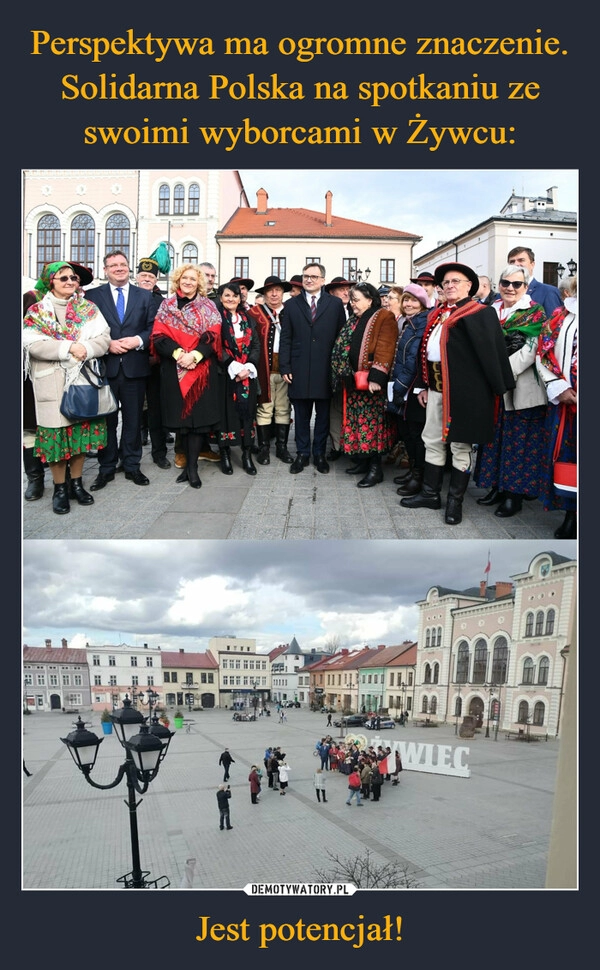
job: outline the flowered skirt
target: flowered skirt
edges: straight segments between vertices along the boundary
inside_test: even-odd
[[[550,405],[546,421],[547,443],[547,452],[541,476],[540,498],[543,504],[544,509],[550,511],[554,510],[577,511],[577,494],[567,496],[558,494],[553,485],[553,455],[561,412],[564,405],[560,404],[556,406]],[[577,413],[568,409],[564,433],[558,459],[564,462],[577,462]]]
[[[385,454],[394,446],[397,436],[397,428],[395,418],[386,409],[385,391],[373,395],[365,391],[347,390],[345,402],[345,418],[341,432],[341,448],[345,454],[360,454],[365,455],[374,453]]]
[[[479,487],[493,488],[534,498],[540,494],[541,482],[547,460],[547,433],[545,425],[547,406],[543,405],[516,411],[505,411],[504,402],[500,401],[499,413],[496,421],[493,441],[479,446],[474,481]]]
[[[38,426],[36,434],[35,447],[35,455],[40,458],[43,463],[50,463],[67,460],[82,454],[105,447],[107,442],[106,418],[99,418],[92,421],[85,421],[58,428],[47,428]]]

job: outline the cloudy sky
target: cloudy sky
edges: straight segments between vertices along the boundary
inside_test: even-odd
[[[339,647],[398,643],[417,636],[417,603],[434,584],[456,589],[476,588],[484,577],[488,548],[481,540],[437,543],[428,541],[260,542],[188,541],[181,543],[147,540],[142,542],[33,540],[23,544],[23,643],[40,647],[48,637],[57,646],[64,637],[71,647],[93,644],[159,645],[165,650],[205,651],[211,636],[225,634],[256,638],[258,651],[265,652],[296,637],[302,649],[319,648],[334,638]],[[526,570],[533,556],[545,550],[576,558],[576,542],[510,540],[490,542],[490,585]]]
[[[268,192],[270,207],[298,207],[324,211],[326,191],[333,192],[333,214],[420,235],[424,239],[414,248],[415,256],[421,256],[437,246],[440,241],[450,239],[500,211],[512,193],[534,198],[545,196],[549,188],[556,186],[558,209],[578,212],[578,172],[574,170],[448,170],[444,171],[402,170],[369,172],[344,170],[255,170],[239,169],[250,206],[256,206],[256,191],[262,187]]]

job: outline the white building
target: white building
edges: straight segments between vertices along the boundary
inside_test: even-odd
[[[131,698],[139,694],[144,694],[140,701],[136,700],[135,705],[142,711],[147,699],[148,687],[159,695],[156,703],[163,704],[163,682],[162,659],[160,647],[154,647],[144,642],[142,648],[125,644],[92,646],[87,642],[85,648],[89,668],[92,708],[99,711],[105,708],[119,707],[126,694]]]
[[[209,638],[208,652],[219,662],[219,707],[223,708],[261,706],[268,697],[271,687],[271,680],[269,658],[265,655],[256,654],[256,639],[224,635]]]

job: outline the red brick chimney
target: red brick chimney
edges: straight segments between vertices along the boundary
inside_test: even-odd
[[[480,580],[480,597],[485,598],[487,586],[487,582],[486,580],[482,580],[481,582]]]
[[[325,225],[331,227],[333,223],[332,222],[332,193],[329,189],[325,196],[326,204]]]
[[[48,649],[50,649],[52,645],[51,643],[51,639],[45,639],[45,647]]]
[[[513,589],[513,583],[505,581],[501,581],[495,583],[495,594],[496,598],[504,597],[511,594]]]
[[[267,214],[268,210],[268,195],[266,191],[262,188],[257,191],[257,206],[256,210],[257,214]]]
[[[67,640],[66,638],[62,638],[61,642],[62,648],[66,649],[68,646]]]

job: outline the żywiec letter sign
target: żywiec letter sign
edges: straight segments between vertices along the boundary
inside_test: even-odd
[[[375,748],[379,745],[390,746],[393,752],[398,751],[401,757],[403,769],[422,772],[448,775],[465,778],[470,778],[470,770],[468,766],[470,747],[414,742],[392,742],[376,737],[370,742]]]

